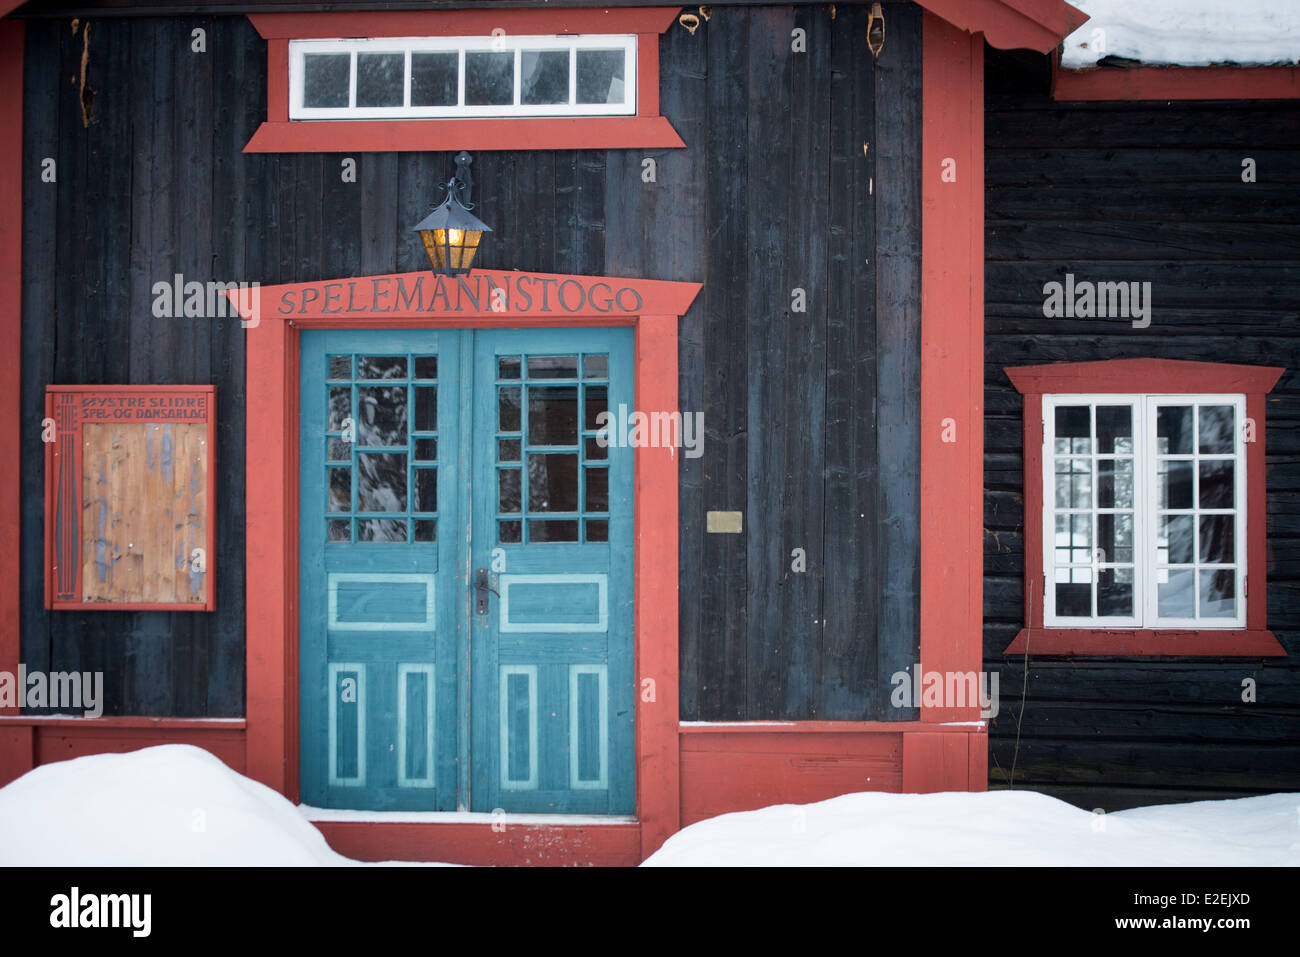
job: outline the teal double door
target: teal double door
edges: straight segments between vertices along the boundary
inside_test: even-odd
[[[301,333],[299,665],[301,796],[311,806],[354,809],[552,813],[629,814],[634,810],[632,609],[633,451],[599,439],[600,413],[633,406],[631,328],[567,330],[308,330]]]

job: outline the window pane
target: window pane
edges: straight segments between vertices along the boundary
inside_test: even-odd
[[[1157,561],[1163,564],[1190,564],[1193,560],[1193,541],[1194,519],[1188,514],[1178,516],[1164,516],[1160,518],[1157,548]]]
[[[358,521],[358,541],[381,542],[405,542],[407,538],[407,525],[405,520],[395,519],[371,519]]]
[[[332,512],[347,512],[351,510],[351,470],[347,468],[329,469],[329,501],[328,510]]]
[[[1200,508],[1234,508],[1234,462],[1230,460],[1203,460],[1199,463],[1200,493]]]
[[[436,53],[411,53],[411,106],[453,106],[457,105],[458,85],[458,54],[454,52]]]
[[[528,531],[530,542],[577,542],[577,520],[533,520],[528,523]]]
[[[586,473],[586,495],[585,510],[589,512],[603,512],[608,511],[608,470],[604,468],[587,468]]]
[[[1056,593],[1056,615],[1074,617],[1090,617],[1092,613],[1091,602],[1092,585],[1088,584],[1073,583],[1069,584],[1057,583],[1055,587]]]
[[[1201,453],[1216,454],[1232,454],[1235,449],[1235,410],[1233,406],[1201,406],[1199,410],[1198,435],[1198,449]]]
[[[418,542],[431,542],[436,541],[436,520],[430,519],[414,520],[414,540]]]
[[[558,378],[577,378],[577,356],[529,356],[527,362],[528,378],[533,379]]]
[[[584,373],[585,377],[590,378],[603,379],[608,377],[608,358],[607,354],[591,354],[584,357]]]
[[[1132,409],[1128,406],[1098,406],[1096,412],[1098,451],[1103,454],[1133,452],[1132,427]]]
[[[328,531],[329,541],[334,542],[349,542],[351,538],[350,521],[346,519],[333,519],[328,521]]]
[[[520,471],[516,469],[503,469],[498,472],[498,511],[502,513],[518,513],[521,509],[521,484]]]
[[[1132,508],[1134,490],[1133,463],[1132,459],[1098,459],[1098,506],[1104,508]]]
[[[1157,587],[1158,615],[1167,618],[1193,618],[1195,609],[1194,596],[1194,571],[1190,569],[1169,569],[1157,571]]]
[[[327,444],[327,456],[330,461],[350,461],[351,444],[340,438],[329,438]]]
[[[1157,411],[1157,450],[1159,454],[1190,454],[1192,450],[1192,406],[1160,406]]]
[[[502,356],[498,358],[498,378],[512,380],[521,378],[521,359],[517,356]]]
[[[1235,572],[1231,570],[1201,570],[1200,575],[1200,616],[1206,618],[1231,618],[1236,616],[1235,581]]]
[[[624,88],[625,55],[623,50],[578,50],[576,54],[577,64],[577,102],[585,104],[612,103],[623,103],[625,99]]]
[[[514,90],[513,52],[474,52],[465,53],[465,101],[467,105],[508,105],[513,103]]]
[[[414,362],[414,377],[418,379],[437,379],[437,356],[416,356]]]
[[[499,439],[498,461],[503,463],[520,461],[521,443],[520,439]]]
[[[1092,488],[1091,459],[1056,459],[1056,504],[1058,508],[1089,508],[1092,504]]]
[[[381,107],[403,106],[404,90],[405,55],[401,53],[362,54],[357,55],[357,77],[356,106]]]
[[[512,432],[521,430],[520,402],[520,387],[503,387],[498,390],[498,428],[502,431]]]
[[[303,106],[311,108],[336,108],[349,107],[350,53],[336,54],[308,54],[304,56],[303,79]]]
[[[329,379],[351,379],[351,355],[329,356]]]
[[[1161,460],[1158,470],[1157,493],[1158,507],[1162,509],[1191,509],[1193,505],[1193,493],[1192,486],[1193,466],[1190,461],[1181,461]]]
[[[1086,564],[1091,561],[1091,514],[1067,514],[1056,516],[1055,529],[1055,542],[1056,562],[1063,564],[1079,563]]]
[[[343,429],[345,420],[351,418],[351,388],[347,386],[335,386],[329,388],[329,430],[338,431]]]
[[[1089,406],[1057,406],[1055,412],[1055,424],[1056,452],[1061,453],[1091,453],[1091,415]]]
[[[1102,569],[1098,576],[1098,617],[1131,617],[1133,613],[1134,577],[1132,568]]]
[[[415,407],[414,422],[415,431],[437,431],[437,388],[433,386],[416,386],[414,390]]]
[[[521,52],[521,104],[567,104],[569,100],[569,54],[568,50],[550,51],[526,51]]]
[[[588,430],[597,430],[602,427],[598,419],[601,413],[608,411],[607,386],[588,386],[585,391],[585,414],[584,427]],[[609,420],[605,419],[606,429],[610,426]],[[604,458],[603,454],[598,458]]]
[[[1232,564],[1235,559],[1234,543],[1235,517],[1231,515],[1210,515],[1199,518],[1199,560],[1204,563],[1217,564]]]
[[[503,521],[499,523],[499,541],[503,543],[518,543],[522,541],[522,523],[518,521]]]
[[[437,438],[420,438],[415,440],[415,456],[418,461],[434,461],[437,457]]]
[[[1098,548],[1103,552],[1097,559],[1103,563],[1130,563],[1134,562],[1133,547],[1134,526],[1132,514],[1126,513],[1097,515]]]
[[[437,469],[415,469],[415,493],[414,510],[422,512],[437,512]]]
[[[586,522],[586,540],[589,542],[608,542],[608,520],[604,519],[593,519]]]

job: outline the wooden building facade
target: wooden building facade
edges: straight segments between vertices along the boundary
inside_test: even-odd
[[[357,857],[548,863],[636,863],[682,826],[720,813],[859,791],[975,790],[1022,782],[1091,806],[1182,788],[1219,795],[1295,786],[1296,673],[1287,663],[1286,378],[1268,392],[1268,605],[1249,609],[1244,649],[1140,647],[1111,657],[1083,644],[1038,650],[1045,626],[1028,605],[1026,407],[1003,369],[1127,358],[1289,368],[1272,328],[1290,315],[1293,114],[1280,100],[1157,111],[1051,102],[1049,53],[1083,18],[1060,0],[797,4],[719,3],[706,10],[611,4],[107,3],[31,0],[0,21],[6,98],[0,181],[23,210],[0,226],[0,309],[16,347],[0,363],[10,428],[0,431],[0,671],[103,673],[102,716],[70,717],[54,702],[0,708],[0,781],[52,760],[166,742],[195,743],[303,805],[338,851]],[[213,554],[178,559],[212,609],[65,607],[49,599],[62,512],[46,415],[51,388],[211,385]],[[1115,332],[1042,316],[1042,285],[1094,254],[1082,221],[1103,223],[1115,251],[1091,279],[1153,278],[1189,336]],[[518,56],[569,55],[571,116],[531,112],[517,65],[513,107],[475,115],[467,62],[509,50],[513,37],[540,38]],[[469,274],[438,277],[413,225],[436,204],[462,150],[471,154],[474,214],[491,226]],[[1190,143],[1204,112],[1249,125],[1251,150],[1277,161],[1239,207],[1228,186],[1209,187],[1215,217],[1179,214],[1206,156],[1238,146]],[[404,107],[364,116],[362,60],[406,43]],[[598,410],[621,424],[620,409],[679,418],[679,441],[593,447]],[[460,43],[460,88],[445,113],[416,111],[417,69]],[[606,116],[580,109],[582,50],[621,50]],[[313,52],[354,58],[338,104],[314,107],[304,58]],[[1117,224],[1115,181],[1149,160],[1169,173]],[[924,683],[1000,672],[1001,713]],[[187,282],[246,284],[189,313]],[[1256,416],[1256,382],[1244,372],[1222,389]],[[1217,767],[1176,742],[1189,731],[1224,757]],[[136,551],[83,527],[84,547]],[[1258,679],[1259,703],[1239,705],[1240,676]],[[1155,220],[1186,225],[1163,243],[1146,235]],[[1265,545],[1250,511],[1250,545]]]

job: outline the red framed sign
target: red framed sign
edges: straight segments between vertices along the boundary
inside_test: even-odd
[[[50,386],[46,393],[46,418],[42,424],[46,471],[45,544],[45,596],[47,609],[213,610],[215,606],[215,386]]]

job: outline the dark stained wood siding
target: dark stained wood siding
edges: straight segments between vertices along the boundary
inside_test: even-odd
[[[1292,102],[1056,104],[1047,97],[1046,58],[990,51],[987,63],[986,200],[985,667],[1000,671],[1001,713],[993,724],[990,775],[994,786],[1005,784],[1015,763],[1014,785],[1052,793],[1085,807],[1114,809],[1141,804],[1294,789],[1300,754],[1300,346],[1300,106]],[[1266,660],[1030,659],[1026,685],[1023,658],[1000,655],[1024,621],[1021,402],[1002,371],[1005,366],[1142,356],[1286,366],[1267,406],[1268,623],[1292,657]],[[1080,279],[1152,281],[1153,314],[1149,329],[1135,330],[1126,322],[1043,319],[1042,286],[1069,271]],[[1240,178],[1243,157],[1258,160],[1258,183],[1244,184]],[[1245,677],[1258,682],[1256,704],[1240,700]]]
[[[480,257],[483,267],[701,281],[706,288],[682,323],[679,361],[682,410],[704,412],[707,434],[703,458],[681,458],[681,658],[683,719],[899,719],[888,707],[888,676],[917,658],[919,311],[920,16],[917,8],[891,4],[887,48],[876,64],[864,44],[866,9],[842,4],[832,22],[828,6],[720,7],[694,37],[674,26],[661,41],[661,106],[690,147],[686,150],[481,153],[474,155],[475,200],[494,230]],[[265,112],[265,45],[243,17],[91,18],[88,72],[94,120],[83,128],[76,83],[84,41],[65,18],[28,20],[25,116],[23,658],[30,668],[103,670],[109,714],[228,716],[243,713],[244,421],[244,336],[235,320],[154,318],[152,285],[161,280],[293,282],[421,269],[428,263],[410,224],[423,215],[453,166],[449,153],[358,154],[356,183],[341,181],[341,154],[245,155],[241,151]],[[40,408],[47,383],[214,383],[219,395],[217,613],[49,613],[42,608]],[[743,509],[743,535],[705,534],[705,511]],[[39,183],[40,163],[48,155],[58,159],[58,184]],[[791,30],[807,31],[807,53],[791,53]],[[205,55],[189,49],[195,27],[207,30]],[[790,571],[794,548],[806,552],[807,572]],[[655,183],[641,180],[646,156],[658,162]],[[807,312],[792,312],[793,289],[804,289]]]

